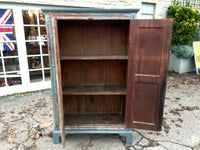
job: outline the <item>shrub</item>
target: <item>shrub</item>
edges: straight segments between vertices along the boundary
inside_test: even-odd
[[[198,9],[194,9],[188,6],[178,6],[178,4],[177,4],[169,6],[167,12],[167,16],[168,18],[172,18],[174,19],[173,28],[172,40],[172,44],[175,45],[181,44],[186,45],[190,42],[192,41],[192,40],[195,36],[197,32],[198,27],[198,23],[200,19],[199,11]]]
[[[176,46],[171,46],[171,52],[175,54],[178,58],[183,58],[188,59],[192,57],[193,57],[194,53],[193,51],[193,47],[188,45],[177,45],[179,46],[174,45]]]

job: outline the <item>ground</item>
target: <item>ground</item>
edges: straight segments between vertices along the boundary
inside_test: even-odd
[[[66,140],[67,150],[136,150],[200,150],[200,78],[197,77],[195,73],[191,73],[182,75],[181,76],[173,72],[168,74],[165,103],[163,126],[162,131],[157,132],[133,129],[133,144],[128,146],[124,145],[124,138],[117,135],[67,135]],[[46,90],[37,92],[22,94],[16,94],[12,96],[0,97],[0,150],[58,150],[63,149],[61,144],[53,144],[52,138],[53,124],[53,118],[52,97],[51,90]]]

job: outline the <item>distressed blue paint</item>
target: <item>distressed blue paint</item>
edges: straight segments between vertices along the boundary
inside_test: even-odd
[[[134,13],[122,13],[124,14],[118,13],[112,13],[114,14],[108,13],[84,13],[80,14],[76,13],[62,13],[60,14],[59,12],[59,16],[55,17],[58,19],[65,20],[75,19],[80,20],[128,20],[133,19],[136,14]]]
[[[54,144],[60,143],[61,141],[61,132],[60,128],[61,122],[60,123],[59,98],[60,100],[58,89],[59,89],[58,76],[57,68],[56,49],[56,40],[54,27],[55,27],[54,21],[57,19],[63,19],[67,20],[69,19],[84,20],[88,20],[92,19],[97,20],[127,20],[136,19],[136,13],[137,13],[139,9],[101,9],[75,8],[68,8],[66,9],[44,9],[45,13],[45,17],[47,26],[48,42],[48,46],[50,57],[49,56],[50,62],[51,74],[52,90],[53,98],[54,120],[54,125],[55,127],[53,133],[53,140]],[[132,130],[128,129],[120,129],[112,130],[104,128],[101,130],[96,130],[98,129],[90,130],[65,130],[65,135],[70,134],[118,134],[121,136],[125,136],[126,138],[126,144],[132,144]],[[58,99],[58,104],[57,102]]]
[[[122,20],[126,20],[135,19],[136,17],[136,15],[139,10],[140,9],[109,9],[91,8],[68,8],[64,9],[43,9],[44,12],[53,14],[57,19],[69,19],[86,20]]]
[[[47,27],[48,43],[48,50],[50,55],[49,59],[51,74],[52,93],[53,97],[53,101],[54,117],[54,129],[57,130],[59,129],[59,120],[58,105],[56,100],[57,98],[57,93],[56,76],[56,65],[55,58],[56,60],[55,50],[51,48],[54,48],[55,42],[54,44],[55,39],[54,34],[52,28],[52,26],[54,23],[51,18],[48,12],[47,14],[46,12],[45,16]]]
[[[137,9],[121,8],[54,8],[56,9],[52,8],[45,8],[47,9],[43,9],[43,11],[48,12],[68,12],[72,13],[75,12],[82,13],[89,12],[93,13],[91,12],[95,12],[102,13],[100,12],[116,13],[116,12],[125,13],[125,12],[134,13],[132,12],[136,13],[140,10],[136,8]]]
[[[132,130],[128,129],[124,130],[108,130],[104,129],[106,130],[65,130],[65,137],[68,134],[119,134],[121,136],[125,136],[126,138],[126,144],[132,144]],[[53,133],[53,140],[54,144],[57,144],[61,142],[61,131],[59,130],[54,130]]]

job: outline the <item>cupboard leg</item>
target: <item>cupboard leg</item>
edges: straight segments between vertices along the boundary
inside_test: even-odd
[[[132,144],[132,138],[133,138],[132,134],[132,130],[131,130],[127,132],[126,130],[126,133],[121,133],[118,135],[122,136],[125,136],[126,138],[126,144]]]
[[[58,144],[61,143],[61,132],[59,131],[54,130],[53,133],[53,142],[54,144]]]

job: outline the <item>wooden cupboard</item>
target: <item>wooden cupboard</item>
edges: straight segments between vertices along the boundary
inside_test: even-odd
[[[168,72],[168,59],[171,42],[172,26],[172,19],[146,20],[136,20],[135,17],[138,9],[103,9],[81,8],[69,8],[56,10],[50,9],[44,10],[46,18],[48,37],[50,58],[54,111],[55,128],[53,134],[54,143],[59,143],[61,138],[65,147],[65,136],[72,133],[91,134],[95,133],[102,134],[107,134],[114,133],[122,136],[126,136],[126,144],[132,144],[132,128],[136,128],[154,130],[161,130],[167,72]]]

